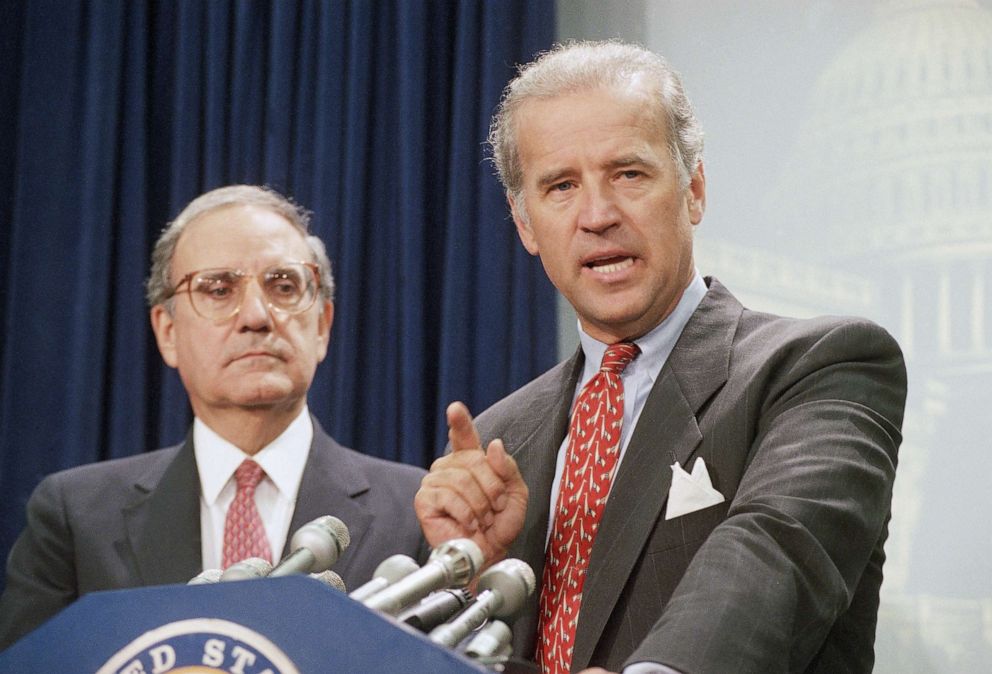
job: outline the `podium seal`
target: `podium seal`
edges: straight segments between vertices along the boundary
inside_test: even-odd
[[[222,619],[196,618],[169,623],[144,633],[117,652],[98,670],[96,674],[300,674],[296,667],[283,651],[264,636],[242,625]]]

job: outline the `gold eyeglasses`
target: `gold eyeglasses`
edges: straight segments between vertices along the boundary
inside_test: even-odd
[[[233,268],[218,268],[195,271],[184,276],[173,288],[166,299],[185,291],[195,312],[203,318],[219,322],[235,316],[240,310],[249,280],[255,279],[261,289],[268,307],[275,313],[290,315],[302,313],[313,305],[320,289],[320,273],[317,264],[302,261],[283,263],[271,266],[256,274]]]

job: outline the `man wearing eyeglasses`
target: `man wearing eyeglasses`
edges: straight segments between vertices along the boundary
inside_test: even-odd
[[[333,441],[309,414],[306,397],[317,366],[325,358],[333,317],[333,278],[323,243],[308,231],[308,215],[281,195],[264,188],[240,185],[216,189],[195,199],[167,226],[155,246],[147,290],[152,326],[163,360],[179,372],[196,418],[184,444],[167,449],[64,471],[44,479],[28,503],[28,526],[11,551],[6,590],[0,601],[0,649],[5,647],[86,592],[187,581],[205,569],[221,569],[252,555],[276,562],[288,551],[289,534],[321,515],[334,515],[348,526],[352,543],[333,568],[351,588],[369,579],[378,563],[398,552],[422,559],[426,550],[411,504],[424,470],[362,455]]]

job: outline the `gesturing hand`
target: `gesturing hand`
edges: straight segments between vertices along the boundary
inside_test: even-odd
[[[501,440],[493,440],[484,452],[469,411],[463,403],[455,402],[448,406],[447,415],[451,452],[433,463],[415,498],[415,509],[428,543],[433,547],[449,539],[463,537],[470,538],[480,546],[488,565],[500,560],[522,528],[527,504],[527,489],[515,461],[506,452]]]

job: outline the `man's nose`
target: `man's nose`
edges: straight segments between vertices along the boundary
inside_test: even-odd
[[[583,230],[595,233],[600,233],[620,223],[620,213],[615,200],[615,195],[608,186],[590,184],[582,191],[578,225]]]
[[[246,280],[237,317],[239,330],[262,330],[271,328],[272,322],[272,314],[266,297],[257,279],[251,278]]]

